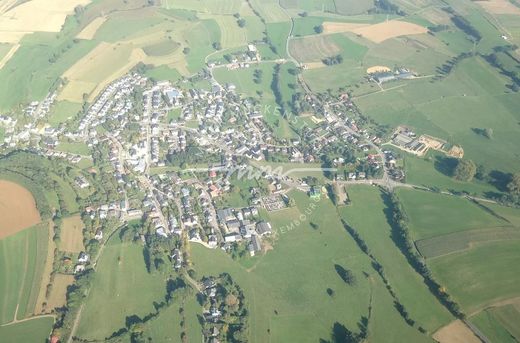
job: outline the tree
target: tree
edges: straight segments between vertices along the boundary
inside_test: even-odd
[[[483,130],[483,134],[486,138],[491,139],[492,139],[493,133],[493,129],[491,128],[486,128]]]
[[[214,42],[212,45],[215,50],[221,50],[222,48],[221,43],[219,42]]]
[[[324,29],[323,25],[319,25],[314,27],[314,31],[318,34],[319,34],[323,33]]]
[[[469,160],[465,160],[461,159],[458,163],[453,172],[453,177],[458,180],[465,181],[471,181],[475,175],[476,173],[476,166],[473,161]]]
[[[183,54],[187,55],[188,54],[190,53],[190,48],[189,47],[185,47],[183,50]]]
[[[237,23],[240,28],[242,28],[246,26],[246,20],[242,18],[241,17],[238,21],[237,19]]]
[[[520,195],[520,172],[513,175],[510,182],[507,184],[507,188],[508,190],[511,194]]]

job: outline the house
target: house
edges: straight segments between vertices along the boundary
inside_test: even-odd
[[[268,235],[272,233],[272,229],[271,224],[264,221],[263,221],[256,224],[256,232],[261,236]]]
[[[81,264],[79,264],[75,266],[74,270],[74,274],[77,274],[82,272],[85,271],[85,265]]]
[[[78,260],[78,262],[83,264],[88,262],[90,257],[87,253],[83,252],[82,251],[79,255]]]
[[[262,247],[260,238],[256,235],[252,235],[251,237],[251,241],[248,247],[248,249],[250,253],[251,256],[255,256],[255,253],[262,250]]]
[[[99,228],[96,232],[95,236],[94,237],[95,239],[99,241],[102,240],[103,236],[103,231],[100,229]]]
[[[221,209],[217,210],[217,217],[220,223],[225,223],[236,218],[235,217],[233,210],[231,208],[227,208],[225,209]]]

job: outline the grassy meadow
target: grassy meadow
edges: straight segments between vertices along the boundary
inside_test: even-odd
[[[142,317],[154,311],[153,303],[162,301],[166,292],[165,279],[162,274],[149,274],[146,269],[143,254],[143,247],[137,244],[120,242],[118,237],[113,237],[107,244],[99,260],[91,289],[85,303],[77,333],[79,337],[90,339],[104,339],[125,326],[125,321],[128,316],[135,315]]]
[[[251,315],[250,342],[277,341],[289,341],[314,342],[319,339],[330,340],[333,323],[340,323],[355,332],[361,316],[368,316],[369,306],[373,309],[368,325],[369,339],[405,339],[416,342],[430,342],[431,339],[407,325],[393,306],[393,301],[381,280],[370,265],[370,260],[359,249],[341,225],[334,206],[326,198],[317,203],[311,202],[307,196],[300,192],[292,192],[290,196],[295,199],[297,207],[266,214],[277,233],[273,249],[248,266],[233,260],[226,254],[220,251],[212,251],[196,245],[192,247],[192,259],[198,275],[215,275],[227,271],[241,286],[245,293]],[[335,272],[334,264],[339,264],[353,272],[357,281],[353,286],[346,285]],[[326,288],[334,290],[334,296],[327,295]],[[441,322],[450,319],[448,314]],[[444,317],[440,308],[440,318]],[[310,226],[311,221],[316,228]]]

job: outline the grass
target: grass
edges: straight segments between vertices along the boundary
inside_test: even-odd
[[[474,316],[470,320],[473,324],[477,326],[479,330],[481,330],[487,338],[493,342],[512,343],[517,343],[517,340],[514,339],[510,333],[500,322],[495,316],[492,309],[488,310],[485,310]]]
[[[8,326],[0,326],[0,337],[7,342],[43,342],[47,340],[52,330],[52,326],[54,322],[53,318],[49,317],[38,318]]]
[[[82,104],[64,100],[62,101],[58,101],[52,108],[49,114],[48,122],[51,126],[55,127],[62,123],[66,122],[68,119],[76,117],[82,108]]]
[[[235,261],[222,251],[212,251],[197,245],[192,245],[192,261],[199,276],[214,275],[224,272],[228,272],[243,290],[249,305],[250,319],[250,331],[249,338],[250,342],[283,341],[316,342],[320,338],[329,340],[333,323],[338,322],[357,332],[357,323],[362,315],[367,316],[371,296],[373,313],[369,323],[370,341],[374,338],[392,337],[407,341],[426,342],[430,340],[405,324],[394,308],[391,300],[381,281],[371,268],[370,262],[344,230],[330,201],[323,199],[313,208],[309,199],[303,192],[293,192],[289,195],[296,200],[297,207],[271,213],[267,215],[277,234],[273,249],[261,256],[251,269],[244,267],[240,261]],[[347,286],[335,272],[333,264],[339,264],[353,271],[357,281],[355,286]],[[332,297],[327,295],[326,288],[332,288],[336,294]],[[310,221],[317,225],[318,229],[311,228]],[[294,220],[300,222],[289,229]],[[363,272],[369,273],[367,278]]]
[[[48,236],[47,223],[41,223],[31,228],[27,229],[7,238],[0,240],[0,268],[3,272],[0,276],[0,294],[2,294],[0,301],[0,323],[6,323],[13,320],[18,306],[17,319],[22,319],[27,317],[33,312],[40,287],[47,251]]]
[[[60,142],[56,148],[56,150],[57,150],[74,154],[86,156],[90,156],[91,152],[89,147],[88,147],[86,143],[80,142]]]
[[[495,242],[475,247],[468,251],[452,254],[431,260],[429,264],[435,277],[441,285],[445,286],[448,292],[461,306],[463,310],[470,314],[478,311],[498,301],[520,296],[518,285],[520,274],[512,272],[520,262],[520,256],[518,252],[520,248],[520,241]]]
[[[515,172],[520,166],[515,154],[514,146],[518,146],[520,137],[519,117],[517,111],[520,94],[506,93],[506,79],[479,57],[475,57],[462,61],[444,81],[432,83],[425,79],[408,82],[404,87],[360,98],[355,101],[364,113],[380,123],[395,126],[402,124],[410,125],[420,131],[445,139],[452,143],[459,144],[464,148],[466,158],[485,165],[488,169]],[[495,134],[491,140],[475,133],[473,128],[491,128]]]
[[[415,240],[429,238],[455,232],[493,227],[507,225],[508,223],[495,217],[468,200],[459,197],[423,191],[399,189],[398,194],[400,199],[409,218],[413,237]]]
[[[276,49],[277,54],[282,58],[286,58],[287,56],[286,42],[290,31],[290,26],[291,26],[289,22],[281,22],[277,23],[270,23],[266,24],[266,30],[267,34],[273,45]]]
[[[5,138],[5,128],[1,127],[0,128],[0,143],[3,143]]]
[[[168,55],[174,52],[179,48],[180,44],[176,42],[172,41],[162,41],[157,43],[149,45],[143,48],[143,50],[147,55],[152,56],[159,56]]]
[[[99,261],[93,282],[91,291],[86,301],[77,333],[79,337],[91,339],[102,339],[109,336],[115,331],[125,327],[125,318],[132,315],[144,316],[154,311],[153,302],[162,300],[165,293],[165,278],[160,274],[149,274],[146,269],[143,256],[143,247],[137,244],[123,243],[115,236],[107,245]]]
[[[387,222],[384,203],[378,188],[362,186],[347,187],[347,191],[352,202],[351,206],[341,208],[340,214],[360,235],[365,241],[374,256],[383,266],[387,277],[398,297],[407,310],[411,318],[430,332],[432,332],[451,321],[452,317],[449,313],[430,292],[424,283],[422,277],[413,270],[404,256],[394,243],[391,237],[391,228]],[[422,299],[419,304],[416,299]]]
[[[175,69],[173,69],[163,65],[164,66],[153,67],[155,68],[149,69],[147,70],[145,74],[149,77],[155,80],[169,80],[174,82],[180,79],[181,78],[181,74]]]

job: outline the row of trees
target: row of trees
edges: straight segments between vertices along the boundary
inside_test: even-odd
[[[423,258],[416,249],[408,227],[408,218],[395,192],[391,194],[385,193],[384,197],[391,213],[391,224],[393,232],[393,238],[396,244],[405,256],[412,267],[423,277],[426,284],[430,290],[447,309],[455,316],[464,320],[465,315],[457,304],[444,289],[440,284],[435,281],[430,271]]]

